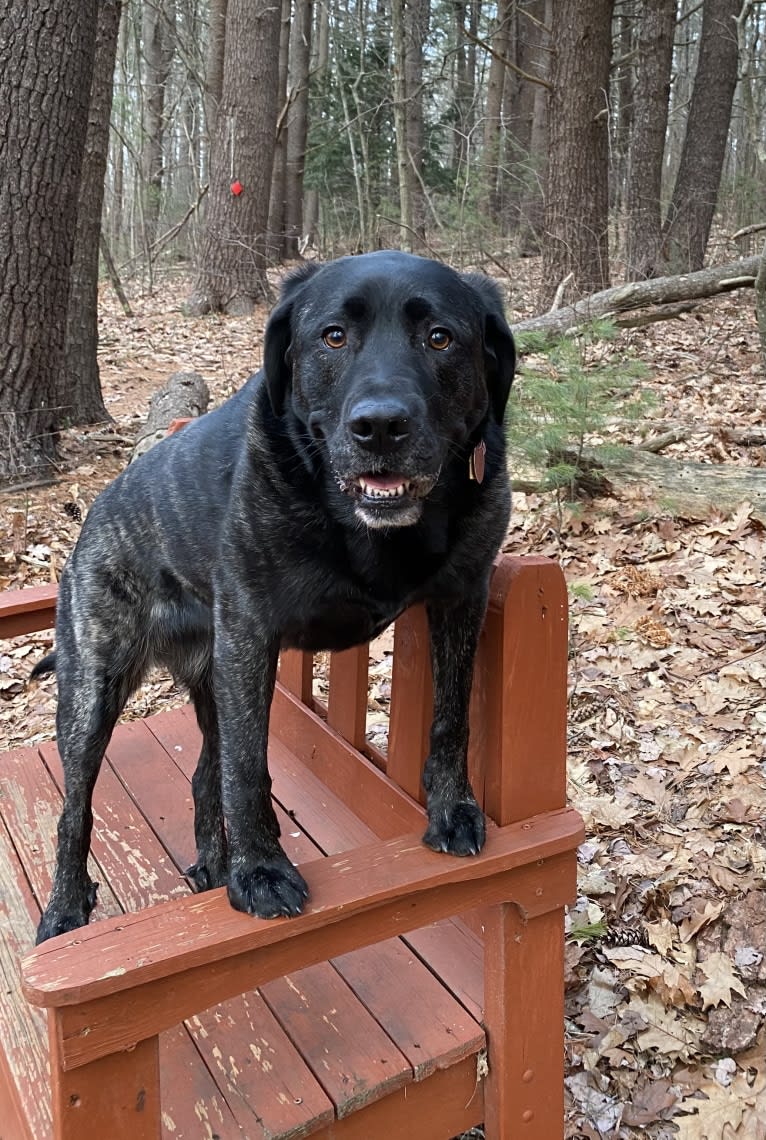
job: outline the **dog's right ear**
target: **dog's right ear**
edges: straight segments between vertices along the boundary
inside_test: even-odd
[[[292,376],[290,353],[292,338],[292,318],[294,307],[305,282],[320,269],[318,263],[310,262],[303,265],[287,277],[283,283],[279,302],[270,317],[265,330],[263,364],[267,392],[274,412],[278,416],[283,413],[287,394],[290,388]]]

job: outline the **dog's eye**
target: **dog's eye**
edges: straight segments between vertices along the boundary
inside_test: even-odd
[[[322,335],[322,339],[327,346],[333,349],[339,349],[344,347],[347,342],[346,332],[339,326],[331,326],[324,331]]]
[[[452,335],[444,328],[437,327],[431,330],[428,336],[428,343],[430,347],[438,351],[442,351],[448,348],[452,342]]]

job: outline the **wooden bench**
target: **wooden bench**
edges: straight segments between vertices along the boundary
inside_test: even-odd
[[[55,742],[0,755],[0,1140],[124,1140],[330,1137],[347,1140],[383,1137],[447,1140],[483,1120],[488,1140],[555,1140],[563,1134],[563,907],[574,896],[576,848],[582,837],[581,819],[565,805],[566,591],[560,568],[545,559],[504,557],[496,567],[472,699],[471,771],[474,789],[494,823],[481,856],[457,860],[422,846],[421,770],[430,719],[430,672],[425,614],[413,609],[396,621],[387,758],[366,742],[368,647],[331,655],[327,705],[312,696],[312,659],[300,653],[284,653],[272,710],[270,764],[285,848],[303,868],[312,893],[304,916],[265,922],[232,911],[222,890],[192,895],[181,871],[194,859],[190,778],[201,741],[188,707],[117,726],[96,788],[91,876],[101,883],[91,926],[33,948],[34,930],[49,890],[62,779]],[[0,637],[51,626],[56,590],[41,586],[0,599]]]

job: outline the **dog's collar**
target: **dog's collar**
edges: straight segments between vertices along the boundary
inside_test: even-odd
[[[482,438],[475,446],[469,458],[469,479],[480,484],[482,483],[485,475],[486,456],[487,447],[485,442]]]

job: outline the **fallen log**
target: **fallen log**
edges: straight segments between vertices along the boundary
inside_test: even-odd
[[[523,347],[523,335],[533,333],[547,340],[555,340],[572,329],[596,320],[615,318],[619,314],[657,305],[672,305],[700,300],[742,288],[753,288],[761,263],[761,256],[752,257],[688,274],[655,278],[644,281],[628,283],[595,293],[571,305],[565,305],[549,313],[517,322],[511,325],[513,334],[521,337]]]
[[[166,384],[152,395],[146,422],[140,430],[131,457],[131,462],[165,437],[173,421],[195,418],[206,412],[210,399],[210,394],[204,379],[199,373],[191,371],[179,371],[170,376]]]
[[[585,471],[585,483],[591,494],[607,494],[622,487],[641,485],[647,489],[657,510],[681,518],[704,520],[714,513],[731,514],[747,502],[752,506],[751,517],[766,526],[766,468],[754,468],[727,463],[713,464],[664,457],[638,447],[612,445],[608,448],[586,448],[578,460]],[[536,478],[511,479],[514,489],[526,492],[538,492],[545,487],[544,472]]]

